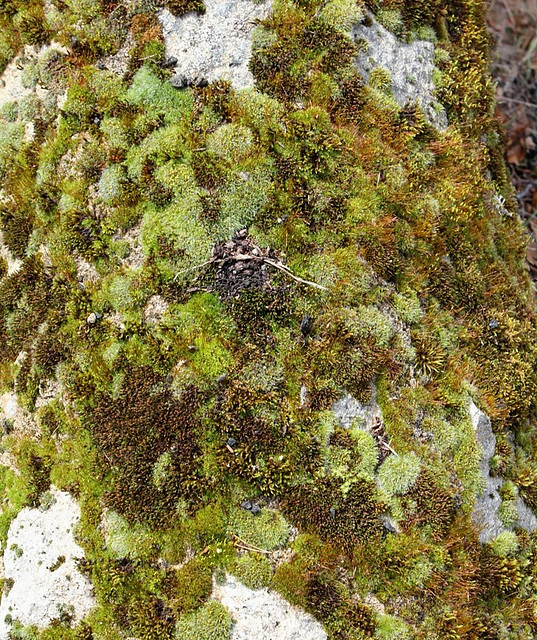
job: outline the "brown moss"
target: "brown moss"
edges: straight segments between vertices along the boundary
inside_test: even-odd
[[[416,502],[414,513],[404,526],[409,529],[417,527],[429,526],[435,538],[440,539],[446,534],[453,520],[456,510],[456,501],[450,493],[437,485],[432,474],[426,471],[422,471],[406,498]]]
[[[165,525],[167,516],[173,513],[179,500],[186,499],[193,506],[200,498],[201,479],[198,461],[200,449],[197,443],[198,427],[195,411],[201,399],[195,389],[189,389],[179,401],[174,397],[163,379],[148,369],[140,368],[131,371],[127,378],[121,394],[116,400],[97,392],[94,396],[94,408],[86,418],[88,426],[100,453],[101,464],[106,469],[113,469],[113,488],[108,492],[107,502],[131,521],[148,520],[155,524]],[[157,489],[152,480],[153,466],[165,451],[170,454],[170,466],[162,483]]]
[[[383,510],[383,506],[375,500],[374,484],[366,480],[360,480],[352,485],[347,495],[343,496],[336,482],[326,479],[320,479],[313,484],[301,485],[292,488],[292,493],[286,495],[282,503],[283,512],[303,530],[318,533],[324,540],[332,540],[348,552],[360,541],[366,540],[370,541],[382,535],[382,525],[379,517]]]
[[[205,8],[203,0],[165,0],[166,7],[177,17],[190,12],[195,12],[201,14],[205,14]]]

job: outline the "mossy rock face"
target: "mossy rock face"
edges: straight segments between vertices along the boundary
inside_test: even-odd
[[[104,1],[30,2],[0,0],[0,66],[15,74],[20,92],[0,105],[0,379],[3,512],[0,517],[0,535],[5,540],[10,521],[22,507],[43,505],[51,483],[78,499],[82,515],[76,536],[86,555],[81,568],[93,582],[98,606],[74,629],[65,615],[45,631],[12,626],[15,638],[233,638],[232,617],[211,595],[222,576],[234,575],[252,589],[273,589],[317,619],[329,639],[388,638],[531,638],[537,633],[535,576],[537,483],[533,422],[537,407],[537,322],[533,292],[523,263],[525,242],[502,157],[501,128],[494,117],[483,4],[475,0],[394,1],[278,0],[272,6],[240,2],[259,19],[250,37],[242,81],[217,74],[173,85],[167,8],[177,13],[173,29],[190,21],[205,29],[217,3]],[[426,75],[436,89],[433,102],[400,100],[394,69],[383,68],[368,36],[379,23],[395,59],[401,51],[427,56]],[[484,536],[472,512],[486,485],[495,487],[497,535]],[[490,418],[489,451],[472,421],[477,406]]]

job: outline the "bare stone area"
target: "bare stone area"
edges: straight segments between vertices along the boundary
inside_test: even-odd
[[[476,433],[476,437],[483,450],[483,456],[480,464],[480,468],[486,482],[485,489],[477,500],[473,515],[474,521],[478,523],[480,527],[479,538],[481,542],[488,542],[507,529],[500,518],[498,511],[502,501],[499,491],[504,481],[501,476],[491,476],[490,471],[490,459],[494,455],[496,444],[496,438],[492,430],[490,418],[477,407],[471,398],[469,408],[470,417]],[[518,526],[530,531],[537,529],[537,519],[533,513],[519,495],[517,500]]]
[[[158,295],[153,295],[148,301],[144,310],[144,320],[149,324],[156,324],[160,322],[168,308],[168,304],[162,296]]]
[[[0,77],[0,106],[8,102],[14,102],[34,93],[40,98],[44,98],[49,91],[38,84],[33,89],[26,86],[24,81],[25,69],[29,63],[35,62],[39,56],[50,50],[55,50],[65,54],[67,50],[59,44],[53,42],[49,45],[41,47],[30,45],[25,45],[23,51],[16,56],[8,65]],[[62,91],[62,96],[58,95],[59,103],[63,102],[65,95]]]
[[[213,591],[213,597],[221,602],[230,612],[234,621],[230,640],[251,640],[255,638],[263,638],[273,640],[326,640],[327,635],[321,624],[308,614],[284,600],[282,596],[265,588],[254,590],[248,588],[233,577],[228,575],[224,584],[215,584]]]
[[[47,508],[24,508],[10,525],[6,548],[4,553],[5,581],[10,587],[4,590],[0,604],[0,640],[9,638],[10,625],[5,620],[19,620],[22,625],[34,625],[42,629],[54,619],[68,614],[74,623],[83,618],[96,604],[91,583],[77,570],[76,559],[84,557],[84,551],[74,540],[73,532],[80,519],[80,508],[70,494],[51,486]]]
[[[248,68],[248,64],[251,54],[251,35],[255,20],[265,18],[271,9],[271,0],[255,4],[249,0],[205,0],[206,13],[202,15],[192,12],[180,17],[176,17],[166,9],[159,12],[159,18],[162,25],[167,58],[177,58],[176,74],[171,81],[173,85],[179,87],[222,79],[230,80],[235,88],[253,87],[253,78]]]
[[[364,404],[359,402],[351,395],[347,394],[334,403],[332,409],[341,425],[345,428],[350,428],[355,421],[357,426],[366,430],[370,430],[377,420],[382,420],[382,416],[381,411],[376,399],[377,391],[375,385],[372,385],[372,394],[370,400]]]
[[[409,102],[416,101],[423,110],[429,123],[441,130],[447,128],[447,116],[443,108],[435,101],[434,96],[435,87],[433,81],[434,59],[434,43],[423,40],[416,40],[411,43],[406,43],[398,39],[395,35],[374,20],[370,27],[363,24],[354,25],[352,29],[352,36],[356,41],[361,40],[368,44],[368,48],[357,57],[357,67],[367,80],[374,69],[380,67],[390,72],[394,97],[398,104],[403,107]]]

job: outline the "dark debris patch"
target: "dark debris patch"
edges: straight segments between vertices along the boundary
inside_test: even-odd
[[[260,290],[272,288],[268,267],[263,258],[276,259],[275,252],[270,249],[260,249],[244,229],[235,234],[232,240],[217,244],[214,248],[212,258],[216,262],[215,277],[215,288],[223,298],[233,298],[239,296],[245,289],[255,289]]]

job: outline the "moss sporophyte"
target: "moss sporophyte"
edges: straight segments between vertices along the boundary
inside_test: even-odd
[[[19,92],[6,99],[0,87],[0,397],[16,398],[17,411],[2,421],[2,540],[22,507],[43,509],[53,485],[75,496],[83,514],[75,536],[86,556],[80,567],[94,586],[96,606],[82,622],[64,613],[40,629],[12,619],[11,634],[17,638],[225,639],[234,637],[232,614],[212,595],[228,573],[251,589],[270,589],[313,616],[330,639],[393,638],[533,638],[537,632],[535,607],[537,472],[535,445],[537,327],[533,294],[523,262],[525,242],[502,156],[501,128],[495,117],[483,3],[478,0],[356,0],[274,0],[248,37],[250,87],[237,87],[228,79],[188,78],[179,90],[170,84],[174,64],[162,29],[212,19],[212,3],[93,0],[0,0],[0,68],[20,80]],[[430,101],[398,102],[396,55],[405,54],[410,64],[426,56]],[[494,486],[498,530],[485,541],[473,505],[487,487]],[[492,451],[486,457],[469,410],[470,400],[491,419]],[[378,53],[371,44],[378,33],[389,33],[390,45]],[[415,87],[414,67],[403,76]]]

